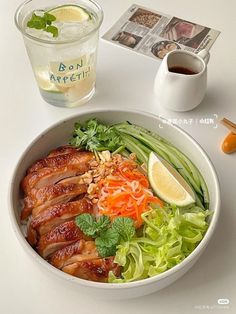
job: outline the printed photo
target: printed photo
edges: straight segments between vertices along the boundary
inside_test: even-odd
[[[186,46],[189,47],[196,49],[200,44],[210,30],[211,29],[188,21],[173,17],[161,33],[160,36],[168,40],[173,41]]]
[[[151,49],[152,54],[157,57],[161,59],[163,59],[168,52],[178,49],[182,49],[181,48],[177,43],[170,41],[161,41],[154,44]]]
[[[129,20],[136,23],[144,26],[149,28],[153,28],[161,18],[161,15],[139,8],[130,18]]]
[[[134,48],[140,41],[143,38],[141,37],[136,35],[123,31],[115,35],[112,39],[113,41],[117,41],[122,45],[124,45],[130,48]]]

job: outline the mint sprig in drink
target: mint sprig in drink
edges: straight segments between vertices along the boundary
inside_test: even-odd
[[[47,1],[47,7],[42,7],[42,3],[38,0],[33,0],[23,3],[18,9],[15,16],[16,25],[22,33],[26,47],[40,92],[45,101],[56,106],[67,107],[73,107],[88,101],[93,95],[95,88],[97,47],[98,43],[98,33],[103,17],[102,11],[98,4],[90,0],[78,1],[52,0]]]

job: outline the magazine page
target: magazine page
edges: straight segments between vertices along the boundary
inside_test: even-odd
[[[133,4],[102,38],[117,45],[125,47],[142,54],[161,60],[170,51],[178,49],[182,49],[196,53],[203,49],[209,50],[219,35],[220,32],[209,27],[197,24],[177,17],[162,13],[134,4]]]

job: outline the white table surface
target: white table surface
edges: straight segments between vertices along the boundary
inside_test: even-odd
[[[88,295],[82,295],[53,276],[48,276],[29,260],[19,244],[11,228],[8,215],[7,192],[12,171],[21,153],[34,137],[54,122],[90,108],[104,107],[109,108],[132,108],[145,110],[169,118],[190,119],[212,118],[215,113],[220,118],[224,116],[236,121],[236,59],[235,54],[236,4],[235,0],[196,0],[178,0],[174,1],[160,0],[139,0],[139,4],[212,27],[222,32],[211,51],[211,58],[208,68],[209,72],[208,91],[203,103],[196,109],[190,112],[179,114],[159,109],[153,93],[153,81],[157,68],[157,62],[153,59],[142,56],[103,41],[100,42],[98,65],[97,89],[95,97],[85,106],[73,109],[62,109],[49,105],[42,100],[36,86],[22,39],[13,22],[13,15],[20,0],[0,0],[0,30],[1,34],[0,55],[0,98],[0,142],[1,146],[0,163],[0,194],[1,198],[0,223],[0,314],[44,314],[80,313],[87,314],[150,313],[164,313],[189,314],[207,311],[213,313],[223,312],[236,313],[235,301],[236,281],[235,261],[236,221],[236,154],[226,155],[221,152],[219,146],[227,131],[222,125],[215,129],[212,125],[202,125],[198,123],[191,125],[180,125],[200,143],[209,155],[215,166],[221,183],[222,211],[218,228],[206,251],[197,263],[185,276],[169,287],[155,294],[134,300],[118,301],[95,300]],[[134,1],[128,0],[99,0],[105,12],[105,17],[101,31],[102,35]],[[228,298],[230,302],[228,309],[216,308],[218,298]],[[209,310],[207,306],[215,307]]]

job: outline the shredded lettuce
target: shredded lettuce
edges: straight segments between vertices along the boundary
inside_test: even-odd
[[[109,275],[109,282],[118,283],[130,282],[154,276],[163,272],[173,267],[178,264],[191,253],[202,239],[208,227],[207,218],[210,214],[209,210],[204,210],[200,207],[194,206],[190,208],[178,208],[172,205],[167,205],[162,208],[158,207],[154,208],[147,212],[143,213],[142,217],[144,221],[144,226],[140,236],[136,237],[131,240],[118,245],[114,261],[124,268],[120,278],[116,278],[111,271]]]

